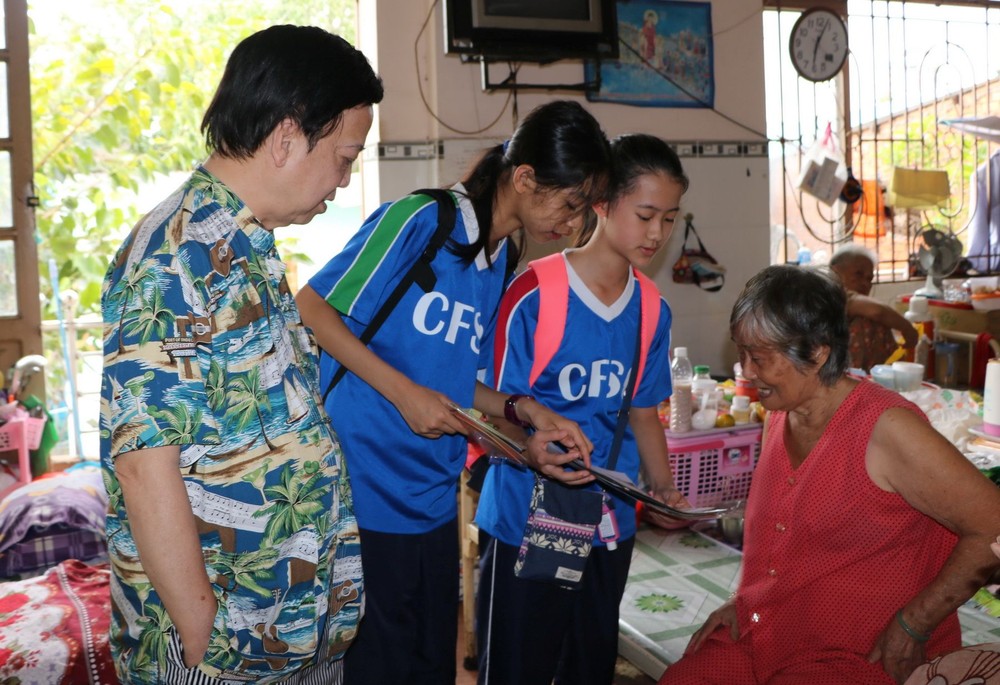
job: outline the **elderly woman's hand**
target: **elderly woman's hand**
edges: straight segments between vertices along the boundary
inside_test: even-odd
[[[739,631],[735,600],[731,598],[710,614],[702,626],[692,637],[685,649],[685,655],[695,652],[714,631],[722,627],[729,627],[730,637],[734,642],[739,639]]]
[[[895,615],[877,639],[868,659],[870,663],[880,663],[887,674],[897,683],[903,684],[918,666],[925,662],[925,653],[922,642],[916,640],[905,631]]]

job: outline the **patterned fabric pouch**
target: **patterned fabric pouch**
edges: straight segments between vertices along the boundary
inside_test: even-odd
[[[569,589],[577,589],[581,583],[586,562],[591,551],[594,534],[602,515],[603,494],[598,491],[567,487],[556,481],[546,479],[536,474],[529,516],[515,566],[515,575],[521,578],[555,583]]]

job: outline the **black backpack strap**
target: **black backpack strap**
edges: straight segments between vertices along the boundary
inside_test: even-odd
[[[371,320],[359,337],[363,344],[368,345],[378,330],[414,282],[425,292],[430,292],[436,284],[436,278],[431,265],[441,247],[445,245],[454,228],[456,217],[456,203],[451,193],[445,190],[432,188],[413,191],[410,195],[423,194],[434,199],[438,206],[438,225],[425,250],[405,274]],[[348,371],[342,364],[337,370],[323,394],[324,403],[332,390]]]

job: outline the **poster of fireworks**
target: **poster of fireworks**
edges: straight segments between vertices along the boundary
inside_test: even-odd
[[[619,59],[600,61],[601,89],[587,93],[588,100],[643,106],[712,108],[714,104],[713,47],[710,3],[663,0],[619,0],[618,5]],[[584,66],[587,82],[596,80],[597,64],[588,60]]]

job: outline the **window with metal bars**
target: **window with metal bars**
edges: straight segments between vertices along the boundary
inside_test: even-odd
[[[876,283],[925,278],[927,267],[953,276],[1000,272],[1000,0],[981,0],[943,4],[870,0],[840,2],[798,2],[793,6],[771,0],[764,15],[765,62],[771,175],[772,262],[796,262],[807,253],[820,264],[845,243],[860,243],[877,254]],[[789,40],[794,23],[804,10],[818,6],[834,9],[847,21],[849,54],[838,76],[818,83],[799,77],[790,58]],[[855,193],[845,192],[831,202],[807,193],[809,162],[824,161],[837,179],[856,180]],[[962,249],[952,265],[918,260],[921,245],[937,235],[926,231],[933,228]]]

